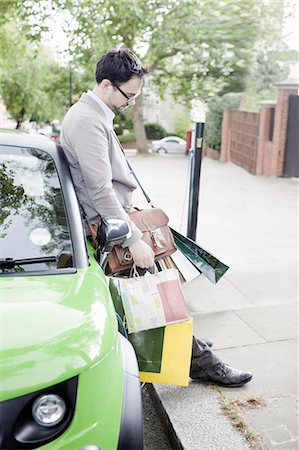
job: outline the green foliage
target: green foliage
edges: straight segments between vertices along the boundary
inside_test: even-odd
[[[284,80],[288,77],[290,69],[293,65],[297,64],[299,55],[297,51],[289,49],[283,40],[283,24],[287,14],[292,17],[292,11],[296,11],[297,0],[276,0],[270,2],[269,7],[265,9],[261,24],[261,29],[268,31],[265,33],[261,33],[257,38],[251,60],[250,69],[245,80],[246,86],[241,105],[243,109],[259,110],[259,101],[264,100],[275,100],[277,96],[277,89],[275,85],[278,82]],[[289,13],[285,12],[289,9]]]
[[[149,0],[145,2],[141,0],[102,0],[98,1],[88,0],[63,1],[59,0],[52,0],[54,15],[65,9],[76,23],[76,27],[68,27],[67,31],[70,37],[71,54],[78,63],[87,65],[86,69],[93,72],[97,59],[111,46],[126,45],[142,56],[142,61],[149,66],[154,84],[159,93],[163,95],[167,86],[175,98],[181,98],[187,103],[196,98],[206,99],[225,90],[242,90],[244,86],[244,75],[246,74],[263,13],[264,5],[260,0],[221,0]],[[37,5],[43,5],[42,1],[26,0],[27,9],[31,7],[37,17],[36,24],[42,23]]]
[[[255,57],[250,72],[246,79],[246,88],[242,100],[241,108],[252,110],[258,110],[260,106],[259,102],[263,100],[276,100],[277,96],[277,89],[275,85],[280,81],[284,80],[288,77],[291,66],[296,64],[299,57],[298,52],[288,49],[286,45],[282,43],[277,43],[277,50],[270,50],[267,48],[260,48]]]
[[[223,95],[222,97],[215,96],[211,99],[208,104],[208,111],[206,117],[206,123],[205,127],[204,138],[205,146],[213,149],[220,150],[221,146],[221,137],[222,125],[223,111],[226,109],[235,109],[239,107],[241,99],[241,94],[231,93]]]
[[[125,135],[122,135],[118,136],[119,139],[121,143],[130,142],[135,141],[136,140],[135,135],[134,133],[129,133]]]
[[[148,65],[154,87],[161,96],[168,90],[174,98],[180,98],[186,105],[196,98],[207,101],[212,97],[233,91],[238,93],[244,89],[245,83],[258,86],[260,81],[263,85],[273,80],[272,72],[276,69],[277,43],[281,41],[278,35],[281,28],[283,0],[266,2],[259,0],[154,0],[139,0],[76,0],[72,1],[58,0],[26,0],[26,2],[4,0],[1,5],[5,18],[18,15],[30,26],[32,35],[37,39],[45,28],[46,19],[51,16],[53,21],[60,13],[65,15],[65,30],[69,38],[68,56],[71,60],[75,78],[78,82],[73,92],[78,95],[93,83],[94,68],[98,59],[109,47],[123,45],[129,46],[142,57],[142,61]],[[67,106],[67,74],[60,73],[62,83],[57,98],[57,109],[59,113]],[[40,98],[45,102],[48,97],[44,83],[41,90]],[[47,72],[48,86],[52,85],[52,70]],[[13,44],[9,55],[17,60]],[[257,56],[261,48],[266,54],[266,59],[262,56]],[[118,131],[129,127],[120,122]],[[280,57],[283,57],[285,49],[281,48]],[[0,57],[2,42],[0,29]],[[182,129],[178,126],[178,134],[182,134]]]
[[[5,104],[12,118],[17,121],[18,126],[25,120],[34,120],[38,122],[48,122],[54,119],[58,119],[63,117],[68,106],[69,100],[68,88],[69,78],[69,74],[67,69],[58,65],[53,56],[50,50],[34,43],[22,38],[22,34],[15,26],[13,22],[9,22],[0,28],[1,41],[0,54],[1,58],[0,79],[0,94],[3,98]]]
[[[160,139],[166,136],[168,134],[167,133],[163,126],[158,123],[145,123],[145,130],[147,139]]]
[[[176,118],[176,129],[175,134],[183,139],[187,138],[186,137],[186,131],[190,130],[192,125],[191,118],[189,115],[182,115]]]
[[[114,119],[114,124],[115,130],[118,135],[122,135],[124,129],[131,131],[133,130],[133,128],[132,109],[128,109],[124,111],[117,114]]]

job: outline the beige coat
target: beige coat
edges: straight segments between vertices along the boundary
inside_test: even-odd
[[[126,162],[125,157],[115,134],[108,122],[100,105],[89,95],[83,94],[80,100],[70,108],[63,121],[60,138],[62,147],[69,163],[70,168],[78,199],[87,217],[93,222],[97,221],[100,217],[107,218],[121,218],[129,221],[126,211],[132,206],[132,195],[136,187],[135,182]],[[140,231],[130,220],[132,235],[125,241],[124,246],[128,246],[137,241],[142,236]]]

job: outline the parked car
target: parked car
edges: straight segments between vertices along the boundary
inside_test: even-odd
[[[60,139],[61,124],[56,120],[49,124],[44,126],[38,129],[38,133],[46,136],[51,138],[59,143]]]
[[[4,450],[15,449],[76,450],[90,448],[97,449],[143,449],[142,410],[138,367],[133,347],[118,331],[118,323],[106,278],[93,248],[86,239],[80,211],[68,167],[61,149],[57,143],[43,136],[7,131],[0,133],[1,229],[1,250],[0,273],[1,284],[0,383],[0,448]],[[121,240],[121,227],[113,227],[114,235]],[[107,242],[111,239],[107,231]]]
[[[173,153],[180,154],[184,154],[186,151],[186,141],[176,136],[168,136],[160,140],[156,140],[152,141],[152,143],[151,147],[152,151],[161,154]]]

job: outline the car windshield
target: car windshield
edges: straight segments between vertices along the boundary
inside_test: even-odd
[[[73,267],[73,253],[69,230],[60,183],[54,162],[49,155],[41,150],[8,146],[0,146],[0,185],[1,189],[0,212],[0,236],[1,240],[0,253],[0,273],[14,273]]]

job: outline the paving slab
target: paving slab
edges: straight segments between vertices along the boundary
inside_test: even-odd
[[[222,412],[218,399],[218,393],[209,386],[191,382],[188,388],[166,385],[154,385],[156,391],[174,428],[183,448],[187,450],[249,450],[249,446],[243,437],[232,425],[229,420]]]
[[[268,402],[268,406],[259,408],[252,409],[245,411],[244,416],[251,429],[259,430],[259,432],[268,450],[298,450],[298,400],[294,397],[285,397],[287,398],[270,399]]]
[[[235,314],[239,317],[249,326],[267,341],[275,341],[298,338],[298,304],[286,304],[282,305],[279,305],[274,305],[255,308],[251,308],[235,311]]]
[[[217,350],[234,347],[239,347],[241,342],[242,347],[255,344],[265,343],[265,339],[249,325],[234,311],[222,311],[198,316],[193,319],[194,331],[195,336],[202,337],[207,337],[213,340],[215,350]]]
[[[252,306],[250,299],[224,277],[215,285],[211,283],[208,279],[202,275],[189,283],[184,285],[183,286],[184,293],[189,310],[192,315],[196,315],[202,313],[207,313],[216,311],[237,309]]]
[[[247,265],[240,265],[229,271],[225,274],[225,278],[234,286],[250,299],[251,302],[257,305],[277,304],[296,303],[298,298],[298,268],[295,262],[272,261],[271,264],[258,263]]]
[[[291,339],[274,342],[259,344],[233,348],[217,350],[217,355],[224,361],[228,362],[234,367],[252,371],[254,375],[252,381],[246,385],[246,390],[242,389],[227,389],[223,388],[225,395],[231,398],[238,398],[249,395],[260,395],[266,399],[285,397],[296,397],[298,394],[298,343],[296,339]],[[290,415],[295,415],[297,411],[289,411]]]

